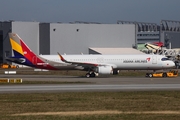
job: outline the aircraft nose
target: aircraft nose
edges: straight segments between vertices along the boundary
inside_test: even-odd
[[[167,62],[166,66],[169,67],[175,67],[175,63],[172,61],[168,61],[170,62]]]

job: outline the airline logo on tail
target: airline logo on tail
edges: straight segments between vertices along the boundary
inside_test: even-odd
[[[23,63],[24,64],[29,66],[33,66],[34,67],[34,65],[32,63],[31,59],[31,55],[35,56],[33,55],[35,54],[32,54],[28,48],[18,35],[13,33],[9,33],[10,41],[14,55],[14,57],[9,58],[12,59],[17,62],[21,64]]]
[[[16,62],[19,61],[17,62],[22,63],[26,65],[34,67],[35,65],[32,60],[34,60],[31,58],[35,57],[37,58],[37,62],[38,61],[44,62],[40,60],[28,47],[17,34],[11,33],[9,33],[10,41],[14,55],[14,57],[11,57],[15,59],[16,57]]]
[[[29,66],[43,69],[48,69],[55,70],[58,68],[55,68],[50,65],[48,65],[44,59],[32,52],[32,51],[23,41],[18,35],[13,33],[9,33],[10,42],[11,44],[14,55],[14,57],[11,57],[6,60],[8,60],[12,62]]]

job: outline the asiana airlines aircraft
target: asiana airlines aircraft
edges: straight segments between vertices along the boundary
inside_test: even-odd
[[[52,70],[82,70],[87,71],[86,77],[94,77],[99,74],[118,74],[120,69],[121,70],[156,70],[167,69],[175,67],[175,63],[167,58],[167,57],[160,55],[147,54],[135,55],[134,54],[130,55],[62,55],[58,53],[57,55],[36,55],[23,41],[16,33],[9,33],[10,42],[13,50],[14,56],[13,56],[6,59],[8,60],[15,63],[24,65],[36,68]]]

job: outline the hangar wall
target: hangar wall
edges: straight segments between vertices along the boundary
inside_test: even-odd
[[[84,54],[88,54],[89,52],[88,48],[91,47],[101,48],[108,47],[106,48],[119,47],[128,47],[132,48],[133,45],[135,45],[135,25],[131,24],[127,25],[113,24],[67,24],[51,23],[50,26],[50,54],[57,54],[57,52],[69,54],[78,54],[82,53]]]
[[[163,35],[160,36],[162,36],[161,39],[164,44],[167,48],[180,48],[180,32],[165,31],[162,32]]]
[[[3,47],[1,52],[4,55],[0,56],[2,59],[3,57],[3,62],[7,62],[5,60],[5,56],[10,56],[12,55],[11,46],[9,40],[8,33],[11,32],[17,33],[29,47],[30,48],[37,54],[57,54],[57,52],[69,54],[78,54],[82,53],[87,54],[89,53],[89,48],[92,47],[100,48],[125,47],[132,47],[135,43],[135,26],[133,25],[105,24],[73,24],[51,23],[28,22],[14,21],[8,21],[6,22],[0,22],[0,35],[3,41]]]
[[[12,32],[17,33],[29,47],[31,50],[37,54],[39,54],[39,22],[12,22]]]
[[[0,40],[0,45],[1,43],[0,48],[1,46],[0,51],[0,63],[6,62],[5,57],[10,56],[11,56],[11,48],[9,39],[8,34],[10,31],[11,33],[11,22],[0,22],[0,35],[1,33],[0,37],[1,35]]]

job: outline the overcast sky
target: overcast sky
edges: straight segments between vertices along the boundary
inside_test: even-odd
[[[21,21],[26,21],[49,22],[60,22],[67,23],[77,21],[93,22],[106,23],[111,23],[116,24],[117,20],[142,22],[157,23],[159,24],[161,20],[171,20],[180,21],[180,0],[0,0],[0,21],[6,21],[10,20]]]

